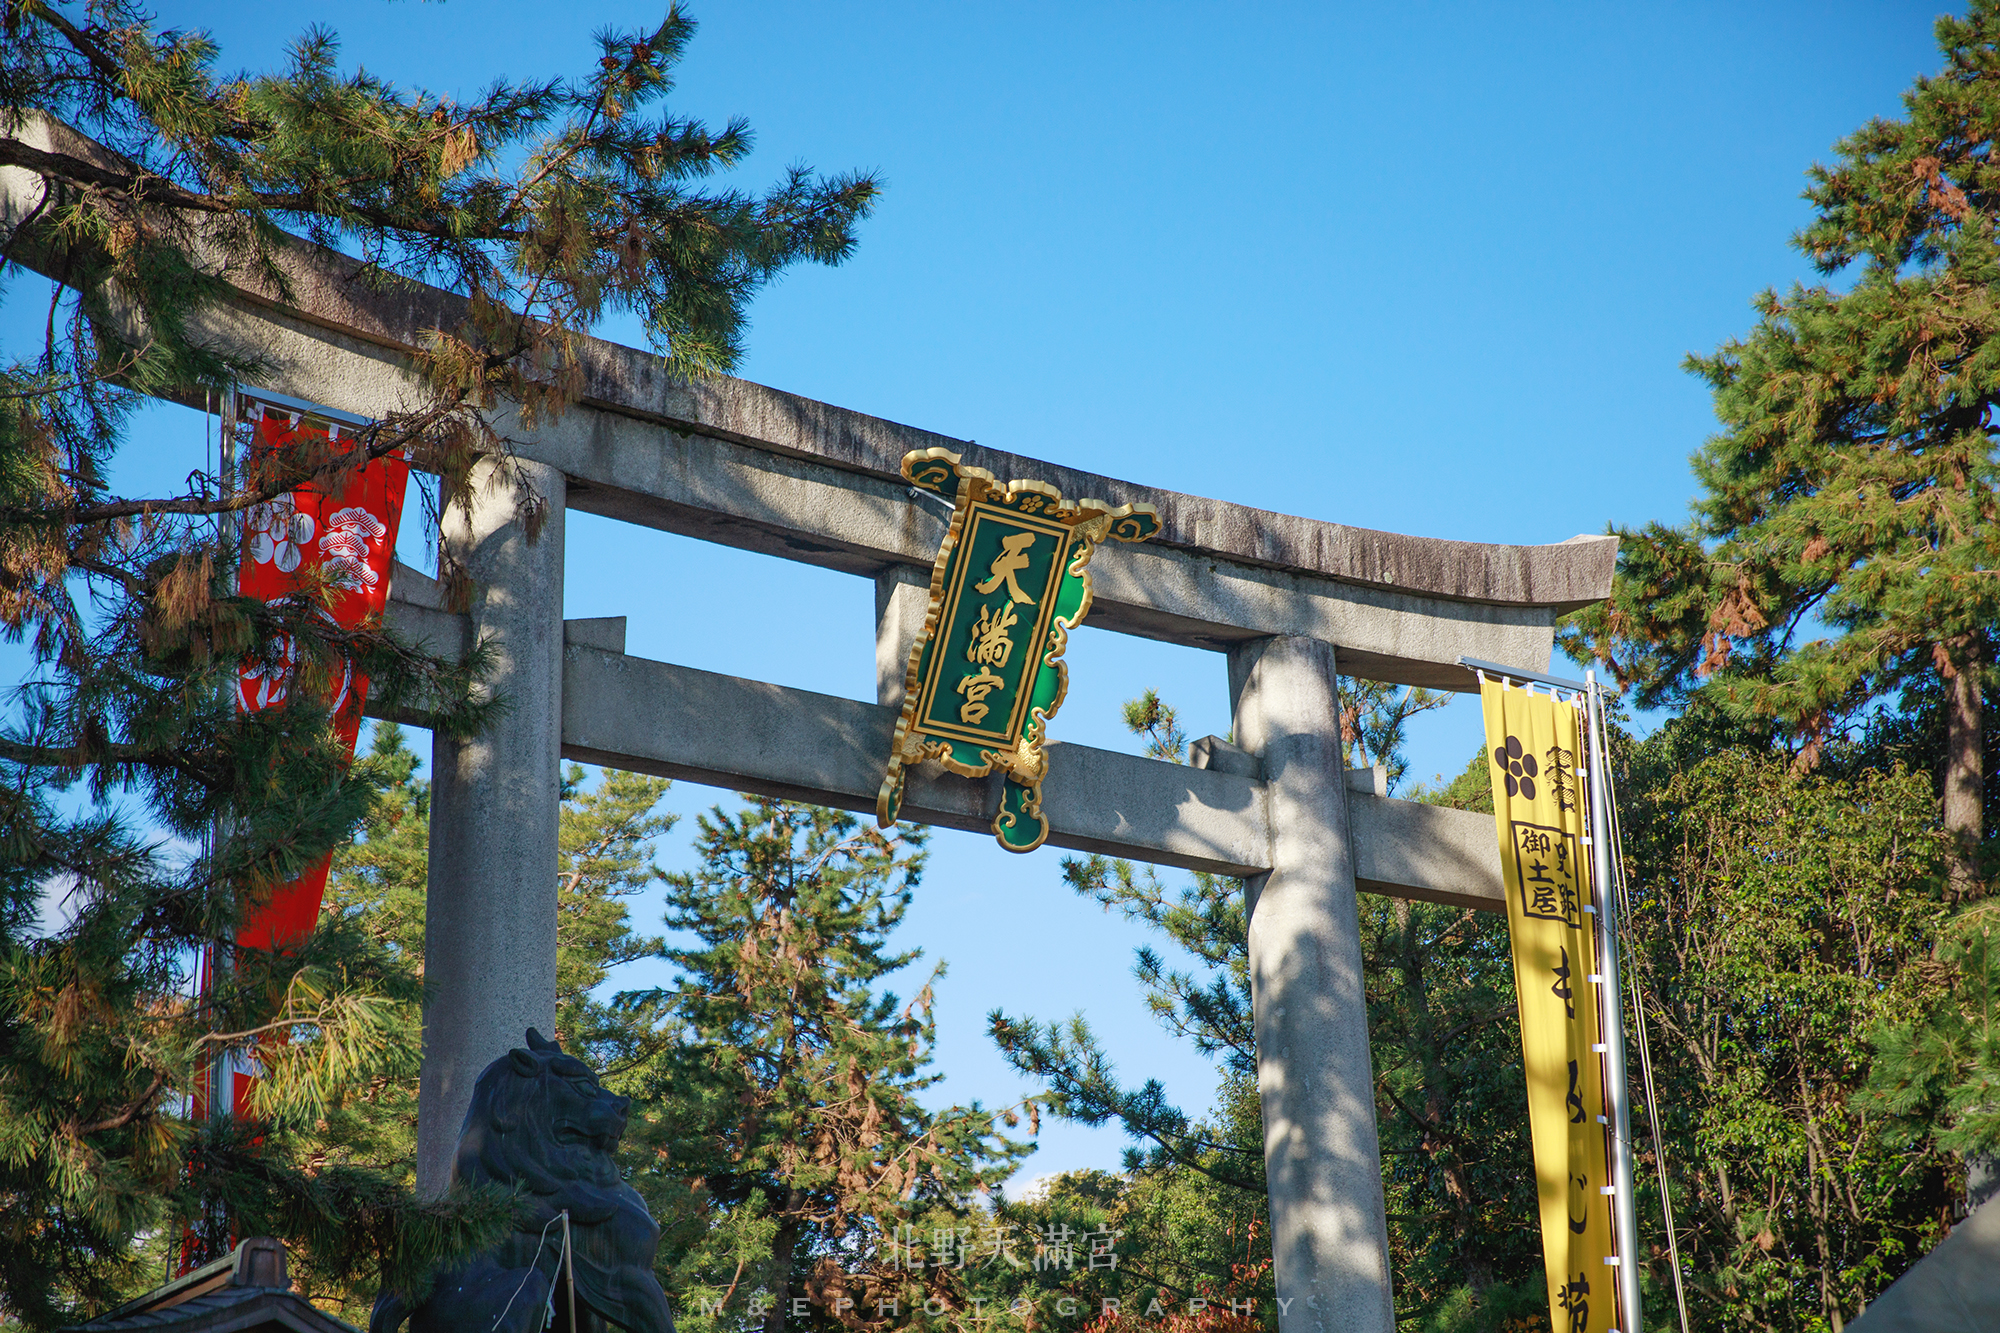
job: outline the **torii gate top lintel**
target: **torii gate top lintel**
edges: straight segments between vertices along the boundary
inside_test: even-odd
[[[1617,546],[1610,536],[1579,536],[1551,545],[1496,545],[1382,532],[1119,481],[726,377],[690,381],[674,377],[652,352],[589,337],[579,343],[582,401],[556,421],[532,432],[499,424],[521,456],[562,471],[569,507],[863,575],[929,567],[942,523],[910,500],[899,469],[905,453],[939,446],[998,476],[1046,482],[1065,493],[1152,506],[1162,527],[1147,549],[1100,569],[1092,626],[1213,649],[1268,635],[1301,635],[1337,645],[1347,675],[1463,691],[1476,686],[1460,655],[1533,666],[1549,656],[1554,617],[1608,596]],[[216,342],[254,349],[273,369],[269,387],[367,418],[418,404],[402,362],[429,330],[462,328],[471,313],[466,297],[412,280],[383,281],[352,258],[296,238],[282,256],[286,291],[254,269],[225,270],[237,299],[208,316]],[[22,124],[18,135],[44,149],[113,165],[110,151],[66,127],[39,118]],[[17,225],[42,198],[39,178],[23,168],[0,168],[0,220]]]
[[[928,567],[942,523],[910,499],[899,469],[905,453],[941,446],[995,475],[1045,482],[1065,493],[1152,505],[1163,527],[1146,551],[1101,571],[1093,626],[1213,649],[1272,633],[1304,634],[1338,644],[1347,674],[1458,691],[1476,687],[1460,655],[1531,664],[1548,658],[1554,617],[1607,596],[1616,554],[1616,538],[1584,535],[1550,545],[1495,545],[1383,532],[1134,484],[957,439],[735,378],[677,380],[654,353],[592,338],[581,341],[582,400],[563,417],[537,431],[507,431],[520,455],[558,468],[567,476],[569,507],[862,575]],[[456,326],[465,303],[453,294],[415,284],[384,290],[359,281],[356,261],[300,243],[292,306],[246,290],[241,311],[290,392],[364,415],[379,415],[394,387],[328,362],[327,347],[345,345],[371,360],[408,351],[428,328]]]
[[[691,381],[670,377],[657,354],[595,338],[581,339],[582,413],[606,412],[697,436],[836,468],[902,488],[901,461],[910,451],[941,447],[996,475],[1045,482],[1068,494],[1109,496],[1154,507],[1163,527],[1153,546],[1309,578],[1332,580],[1433,599],[1562,613],[1602,600],[1609,590],[1617,542],[1612,536],[1580,535],[1549,545],[1504,545],[1405,535],[1270,511],[1123,481],[888,420],[726,375]],[[250,301],[333,333],[399,352],[415,346],[425,329],[455,327],[466,318],[466,301],[455,294],[414,282],[385,290],[363,283],[360,264],[348,257],[299,241],[290,307],[274,310],[271,296],[245,290]],[[528,441],[530,455],[545,451]]]

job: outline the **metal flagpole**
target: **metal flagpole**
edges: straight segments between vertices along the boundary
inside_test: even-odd
[[[235,438],[234,433],[235,392],[233,386],[222,395],[218,405],[217,476],[218,493],[225,501],[233,497],[237,487]],[[218,1052],[214,1065],[210,1112],[226,1119],[234,1117],[235,1076],[241,1066],[237,1053],[225,1047]],[[235,967],[234,937],[228,936],[216,941],[214,977],[218,988]],[[225,552],[234,545],[238,530],[235,518],[226,513],[217,516],[217,543]],[[229,835],[231,823],[226,812],[211,824],[211,855]],[[233,695],[235,688],[233,674],[226,690]],[[213,876],[213,862],[208,871]]]
[[[1605,1082],[1613,1139],[1613,1183],[1618,1254],[1616,1276],[1623,1321],[1617,1333],[1642,1333],[1636,1218],[1620,973],[1612,880],[1613,835],[1607,774],[1609,762],[1608,739],[1603,717],[1601,695],[1594,671],[1586,672],[1586,706],[1589,735],[1588,777],[1599,966],[1603,971],[1590,979],[1598,985],[1603,1046],[1607,1075]]]
[[[216,479],[218,498],[227,501],[237,490],[235,423],[236,397],[233,385],[219,397],[217,429]],[[239,1053],[225,1046],[219,1049],[208,1066],[208,1117],[226,1120],[235,1118],[235,1076],[243,1066]],[[209,997],[221,996],[236,966],[234,934],[226,934],[212,941],[205,988]],[[183,1272],[228,1253],[232,1241],[226,1212],[204,1218],[203,1250],[198,1257],[184,1256]],[[215,875],[215,857],[232,829],[227,812],[213,818],[208,831],[208,875]],[[240,532],[236,520],[226,512],[216,516],[216,541],[221,550],[228,551]],[[233,695],[234,677],[225,689]]]

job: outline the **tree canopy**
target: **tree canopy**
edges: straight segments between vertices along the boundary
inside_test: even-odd
[[[1646,706],[1694,696],[1736,718],[1763,720],[1795,744],[1803,761],[1894,692],[1934,676],[1947,726],[1942,815],[1954,836],[1950,874],[1961,898],[1979,893],[1983,831],[1983,694],[1993,667],[1993,627],[2000,622],[2000,469],[1992,414],[2000,398],[2000,310],[1991,297],[2000,261],[2000,4],[1973,0],[1965,16],[1937,21],[1944,71],[1914,82],[1901,120],[1878,119],[1837,144],[1834,165],[1813,167],[1806,195],[1816,216],[1792,241],[1821,273],[1849,281],[1760,294],[1752,332],[1687,365],[1710,384],[1722,429],[1694,458],[1699,491],[1690,525],[1623,531],[1617,591],[1610,606],[1579,618],[1566,643],[1610,666]]]
[[[160,26],[130,0],[6,0],[0,54],[0,180],[6,187],[3,296],[48,307],[37,338],[0,356],[0,631],[29,655],[0,738],[0,1307],[27,1324],[52,1327],[103,1308],[144,1277],[132,1238],[217,1206],[245,1225],[311,1240],[328,1264],[412,1274],[498,1216],[419,1209],[398,1180],[367,1162],[315,1163],[294,1154],[297,1135],[360,1083],[396,1067],[399,1027],[417,991],[397,948],[336,914],[296,951],[243,958],[195,998],[189,972],[253,905],[315,864],[377,808],[376,786],[347,757],[326,715],[331,679],[345,663],[367,674],[382,707],[421,698],[437,727],[464,733],[486,717],[470,688],[483,660],[439,660],[375,625],[336,626],[320,582],[273,604],[237,596],[234,514],[304,486],[332,487],[368,461],[399,452],[441,479],[445,504],[461,496],[474,458],[508,456],[497,414],[546,421],[578,393],[576,339],[607,312],[635,313],[673,375],[726,371],[740,355],[748,301],[787,265],[844,259],[877,193],[872,177],[790,167],[762,191],[723,184],[753,145],[743,122],[714,130],[664,108],[694,23],[677,9],[655,28],[600,34],[598,60],[578,77],[497,82],[467,103],[342,69],[333,32],[306,31],[278,70],[226,74],[206,33]],[[313,242],[351,253],[361,282],[386,290],[420,277],[465,297],[463,321],[428,330],[413,358],[420,398],[341,443],[249,454],[231,476],[212,463],[162,494],[127,493],[117,480],[134,410],[147,395],[203,405],[267,372],[257,352],[224,341],[215,318],[241,290],[286,297]],[[221,1050],[265,1050],[254,1124],[192,1123],[182,1097]],[[295,685],[285,705],[245,714],[231,703],[238,664],[296,644]],[[516,501],[532,532],[543,501],[517,485]]]

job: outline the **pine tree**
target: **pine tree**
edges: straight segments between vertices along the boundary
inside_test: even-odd
[[[1455,696],[1447,692],[1346,677],[1340,678],[1342,740],[1350,767],[1381,766],[1385,771],[1387,789],[1396,792],[1407,770],[1404,746],[1407,724],[1415,716],[1447,706]]]
[[[1377,1120],[1398,1310],[1428,1329],[1495,1329],[1524,1314],[1546,1309],[1511,957],[1507,923],[1495,914],[1399,899],[1369,898],[1361,904],[1360,921],[1377,1091]]]
[[[867,1326],[900,1326],[929,1300],[962,1310],[975,1276],[912,1270],[913,1252],[932,1253],[938,1231],[967,1239],[990,1230],[969,1199],[1003,1180],[1022,1151],[993,1132],[1019,1115],[965,1108],[930,1114],[914,1099],[939,1077],[924,1071],[931,1037],[928,983],[907,1007],[869,985],[915,959],[884,949],[922,865],[921,835],[891,841],[835,812],[764,801],[739,815],[703,818],[702,872],[668,876],[653,863],[653,845],[676,821],[656,808],[669,782],[608,770],[594,787],[575,765],[566,772],[560,876],[560,1031],[604,1070],[607,1085],[636,1099],[623,1157],[668,1230],[660,1265],[689,1328],[708,1327],[707,1302],[728,1307],[731,1328],[754,1306],[759,1321],[832,1327],[840,1300]],[[399,728],[380,725],[360,771],[383,788],[358,840],[336,853],[331,909],[421,972],[428,791]],[[344,1162],[368,1152],[374,1165],[407,1180],[414,1159],[415,1065],[355,1089],[317,1124],[309,1155],[315,1163]],[[662,883],[669,891],[669,926],[715,947],[673,950],[631,931],[628,898]],[[346,1281],[308,1258],[300,1274],[316,1299],[359,1314],[373,1297],[373,1280]],[[674,988],[603,993],[628,963],[662,954],[690,970]],[[805,1299],[811,1315],[791,1317],[789,1300]],[[773,1258],[788,1233],[789,1267]],[[414,1050],[418,1016],[411,1010],[406,1031]],[[877,1300],[895,1304],[889,1318],[875,1317]],[[739,895],[717,891],[739,881],[753,886]]]
[[[1647,706],[1690,692],[1739,719],[1762,719],[1796,742],[1808,764],[1831,735],[1902,688],[1931,679],[1940,687],[1947,739],[1941,774],[1943,822],[1953,836],[1949,878],[1961,900],[1982,892],[1984,690],[1992,683],[1994,626],[2000,622],[2000,473],[1992,417],[2000,396],[2000,311],[1991,299],[2000,259],[2000,3],[1973,0],[1965,17],[1937,20],[1945,69],[1907,92],[1903,120],[1876,120],[1838,144],[1836,164],[1812,168],[1807,194],[1817,216],[1793,241],[1822,274],[1849,278],[1850,287],[1805,286],[1757,297],[1758,324],[1749,335],[1687,365],[1709,383],[1723,428],[1693,461],[1702,490],[1690,527],[1626,533],[1612,605],[1583,618],[1568,645],[1608,663]]]
[[[356,774],[375,788],[376,800],[351,838],[335,849],[323,913],[332,916],[353,916],[375,939],[421,975],[428,868],[429,783],[417,776],[422,764],[399,725],[387,721],[372,726],[369,753],[357,763]]]
[[[641,1169],[635,1180],[663,1220],[662,1275],[687,1330],[741,1327],[746,1316],[769,1333],[789,1328],[889,1328],[919,1323],[926,1299],[938,1310],[965,1306],[953,1268],[928,1262],[937,1232],[965,1227],[974,1199],[1003,1180],[1026,1150],[998,1132],[1019,1115],[966,1106],[931,1112],[919,1100],[942,1076],[930,1071],[932,976],[907,1003],[877,985],[918,957],[888,946],[922,872],[923,834],[906,828],[887,835],[843,813],[766,798],[751,798],[733,815],[716,808],[699,819],[698,871],[668,875],[668,958],[681,970],[673,986],[625,1002],[657,1006],[680,1039],[658,1059],[616,1086],[636,1099],[628,1140]]]
[[[728,369],[740,352],[746,303],[787,265],[844,258],[876,192],[872,179],[791,169],[763,195],[705,184],[745,159],[751,135],[740,121],[717,131],[659,110],[693,26],[677,11],[655,30],[602,35],[600,59],[583,78],[500,83],[466,104],[339,70],[334,36],[309,32],[275,73],[225,77],[205,33],[160,29],[130,0],[102,0],[75,17],[50,0],[8,0],[0,17],[0,165],[33,183],[3,242],[7,294],[46,300],[16,265],[54,279],[46,336],[0,360],[0,632],[30,647],[34,665],[0,738],[0,1307],[35,1328],[67,1323],[157,1278],[133,1261],[132,1238],[213,1206],[356,1272],[387,1264],[401,1281],[487,1224],[418,1209],[389,1175],[359,1164],[314,1170],[292,1152],[333,1103],[396,1065],[411,977],[392,943],[336,918],[294,953],[242,959],[198,1005],[189,1000],[189,967],[208,942],[229,937],[246,906],[316,863],[368,815],[375,787],[349,764],[325,717],[331,674],[343,658],[370,676],[379,705],[421,698],[441,727],[463,732],[483,722],[468,685],[481,663],[429,659],[374,625],[342,632],[324,616],[325,588],[271,606],[234,596],[229,514],[401,449],[457,498],[475,457],[505,450],[486,418],[504,402],[545,420],[577,393],[573,342],[605,311],[637,312],[673,373]],[[414,365],[425,391],[413,407],[358,433],[353,447],[284,450],[248,463],[227,486],[211,470],[176,494],[117,495],[106,478],[140,394],[209,402],[262,367],[205,343],[197,331],[235,281],[281,298],[301,253],[287,231],[361,254],[364,283],[424,277],[473,299],[465,326],[431,331]],[[188,1122],[180,1098],[222,1048],[265,1052],[256,1126]],[[288,705],[240,715],[229,701],[237,665],[289,635],[301,659]],[[63,896],[66,922],[51,934],[36,926],[45,895]],[[531,531],[542,500],[516,488]]]
[[[1049,1022],[993,1011],[988,1030],[1010,1065],[1048,1084],[1053,1114],[1090,1126],[1116,1122],[1135,1143],[1124,1155],[1125,1178],[1108,1211],[1108,1225],[1125,1233],[1117,1281],[1060,1284],[1062,1290],[1172,1305],[1228,1283],[1239,1264],[1255,1271],[1268,1305],[1270,1287],[1266,1187],[1249,978],[1244,886],[1239,880],[1198,872],[1171,888],[1153,868],[1095,855],[1063,859],[1063,875],[1074,891],[1158,932],[1197,963],[1197,969],[1174,968],[1151,944],[1137,949],[1134,970],[1149,1009],[1163,1025],[1220,1065],[1215,1109],[1207,1116],[1192,1115],[1171,1100],[1158,1079],[1127,1087],[1084,1015]],[[1188,738],[1174,707],[1149,690],[1124,706],[1123,720],[1151,758],[1186,763]]]
[[[596,787],[583,791],[586,771],[574,763],[566,767],[559,835],[557,1033],[563,1041],[601,1066],[628,1063],[646,1046],[650,1030],[634,1023],[631,1005],[614,1008],[592,996],[615,968],[661,954],[662,940],[633,933],[625,900],[666,879],[666,873],[653,863],[653,844],[676,825],[680,816],[656,810],[671,786],[670,780],[612,769],[604,770]]]

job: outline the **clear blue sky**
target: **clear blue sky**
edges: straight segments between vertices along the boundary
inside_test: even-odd
[[[793,273],[757,303],[745,377],[876,415],[1130,480],[1366,527],[1472,540],[1533,543],[1686,513],[1689,455],[1713,426],[1705,391],[1678,364],[1749,327],[1751,295],[1807,275],[1786,240],[1806,219],[1802,171],[1871,116],[1896,114],[1909,80],[1937,68],[1930,3],[1602,6],[1456,3],[1271,5],[710,3],[671,104],[682,115],[750,118],[760,145],[741,182],[760,186],[788,163],[879,170],[888,189],[847,266]],[[906,939],[952,967],[938,997],[945,1095],[1005,1103],[1024,1090],[982,1036],[986,1009],[1092,1017],[1132,1080],[1158,1075],[1191,1108],[1207,1104],[1213,1071],[1151,1024],[1128,973],[1138,934],[1062,888],[1055,851],[1011,858],[975,836],[942,832]],[[866,582],[578,517],[572,522],[566,614],[630,616],[630,652],[854,697],[872,697],[872,590]],[[230,66],[265,67],[311,22],[343,33],[345,59],[393,80],[467,98],[492,79],[585,71],[595,29],[657,23],[656,4],[162,3],[163,22],[212,29]],[[1152,685],[1182,707],[1192,735],[1227,732],[1222,664],[1213,656],[1086,631],[1072,655],[1074,690],[1054,729],[1059,738],[1123,747],[1117,703]],[[1461,705],[1421,720],[1412,744],[1413,776],[1456,773],[1479,742],[1477,709]],[[130,476],[180,475],[201,443],[199,416],[160,410],[141,423]],[[1117,1132],[1052,1127],[1026,1173],[1117,1162]],[[720,795],[680,786],[669,805],[690,812]],[[32,302],[23,287],[3,325],[11,345]]]

